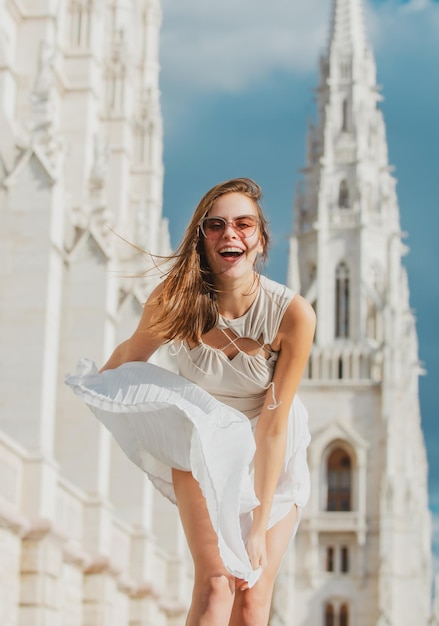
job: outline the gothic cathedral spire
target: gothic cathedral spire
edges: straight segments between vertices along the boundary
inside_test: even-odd
[[[307,146],[307,160],[303,181],[297,192],[295,236],[292,247],[293,251],[300,245],[298,273],[305,295],[318,306],[317,346],[327,346],[339,339],[355,343],[364,353],[366,371],[360,376],[375,377],[372,352],[383,338],[383,318],[384,292],[389,287],[389,254],[394,255],[396,264],[404,252],[400,239],[399,213],[394,180],[389,167],[384,123],[379,104],[381,98],[376,81],[375,62],[366,42],[359,0],[337,0],[333,8],[331,34],[327,51],[320,61],[320,79],[317,91],[318,107],[318,122],[310,125]],[[297,282],[291,270],[290,282]],[[297,262],[292,257],[291,268]],[[337,371],[337,376],[348,374]]]
[[[366,49],[366,42],[362,11],[362,6],[360,0],[338,0],[333,4],[329,43],[329,53],[340,51],[360,58]]]
[[[309,125],[306,160],[295,201],[295,226],[290,248],[289,285],[312,302],[317,314],[317,334],[300,393],[309,409],[313,438],[309,453],[312,493],[294,549],[299,555],[287,573],[296,592],[293,610],[296,624],[367,624],[399,626],[427,625],[430,606],[430,525],[427,494],[427,464],[420,422],[418,391],[419,368],[415,322],[410,306],[408,281],[402,258],[407,250],[402,240],[395,179],[388,161],[387,143],[374,58],[366,40],[360,0],[333,0],[329,44],[320,61],[316,122]]]

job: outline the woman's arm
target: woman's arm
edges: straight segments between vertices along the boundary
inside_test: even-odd
[[[147,361],[158,348],[163,344],[164,340],[150,332],[151,319],[160,315],[160,310],[157,304],[157,297],[164,286],[161,284],[153,290],[144,306],[143,312],[138,326],[132,336],[117,346],[108,360],[99,372],[109,369],[113,369],[126,362],[135,361]]]
[[[278,405],[275,409],[268,409],[269,406],[274,404],[272,386],[268,389],[262,411],[257,424],[255,433],[256,449],[254,464],[255,468],[255,491],[261,505],[254,510],[253,524],[247,548],[253,568],[266,564],[265,537],[274,495],[284,460],[287,437],[289,412],[311,349],[315,328],[315,313],[307,301],[299,295],[295,295],[285,313],[275,342],[279,341],[279,356],[275,369],[273,378],[275,399]]]

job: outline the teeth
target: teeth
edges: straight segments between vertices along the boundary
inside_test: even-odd
[[[236,253],[241,253],[242,251],[241,249],[234,247],[228,247],[220,250],[220,254],[229,252]]]

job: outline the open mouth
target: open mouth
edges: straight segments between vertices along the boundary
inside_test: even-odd
[[[237,258],[238,258],[244,254],[243,250],[234,247],[230,247],[228,248],[224,248],[218,252],[224,258],[230,259]]]

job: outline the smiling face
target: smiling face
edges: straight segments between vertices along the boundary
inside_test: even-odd
[[[217,239],[206,238],[202,234],[206,259],[210,267],[216,282],[221,283],[231,280],[244,280],[253,276],[253,271],[256,260],[258,254],[262,254],[264,250],[263,239],[259,225],[256,228],[255,232],[247,237],[243,237],[238,227],[235,231],[231,222],[242,216],[253,216],[259,222],[258,210],[254,202],[244,194],[237,192],[232,192],[220,196],[213,204],[207,217],[219,217],[224,219],[227,223]]]

